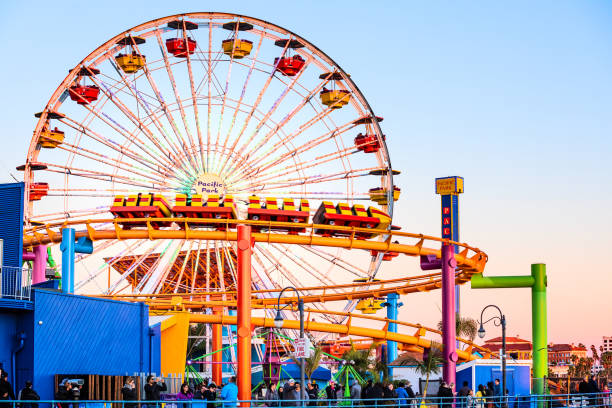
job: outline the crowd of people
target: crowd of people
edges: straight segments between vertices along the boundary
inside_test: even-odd
[[[370,380],[362,384],[355,380],[345,386],[332,380],[322,390],[315,380],[307,382],[305,389],[301,389],[300,383],[290,378],[284,382],[272,383],[259,398],[263,405],[270,408],[308,406],[360,405],[378,407],[419,408],[420,395],[413,390],[409,381],[392,382],[383,383]],[[475,393],[465,380],[457,393],[453,391],[454,385],[441,382],[437,394],[433,395],[437,408],[504,408],[508,406],[509,399],[505,399],[498,379],[485,385],[479,383]],[[175,397],[177,408],[191,408],[187,401],[200,402],[199,408],[236,408],[238,401],[238,390],[235,377],[231,377],[227,384],[218,386],[207,379],[199,383],[183,383]],[[612,396],[607,383],[599,383],[595,377],[585,377],[582,381],[574,386],[571,392],[571,408],[599,407],[612,408]],[[128,377],[120,391],[125,408],[138,408],[141,401],[153,402],[162,400],[162,395],[169,390],[163,378],[149,375],[144,386],[144,394],[140,400],[135,377]],[[29,402],[19,404],[20,408],[38,408],[39,396],[29,381],[25,383],[25,387],[15,395],[7,373],[3,370],[0,374],[0,408],[10,408],[12,404],[1,402],[16,400]],[[77,401],[81,399],[82,384],[73,380],[63,380],[53,398],[59,401]]]
[[[348,393],[344,385],[331,380],[325,388],[321,390],[315,380],[307,383],[306,388],[302,395],[300,384],[291,379],[283,383],[271,384],[263,397],[264,404],[268,407],[290,407],[301,406],[303,400],[307,406],[329,405],[338,405],[342,400],[345,406],[348,399],[353,405],[360,404],[378,406],[398,406],[408,408],[412,399],[416,396],[409,382],[400,382],[396,390],[393,383],[382,383],[369,380],[362,386],[358,381],[354,380],[348,385]]]

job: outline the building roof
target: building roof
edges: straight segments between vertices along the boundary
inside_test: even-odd
[[[586,347],[576,346],[572,344],[550,344],[548,347],[549,352],[558,352],[579,351],[585,351],[586,353]]]
[[[530,344],[532,343],[528,340],[522,339],[518,337],[506,337],[506,343],[509,344],[521,344],[525,343],[526,344]],[[502,343],[502,337],[497,337],[484,341],[487,346],[487,347],[492,343]]]
[[[507,344],[506,347],[506,352],[525,351],[531,351],[532,347],[531,343],[526,344],[522,343],[519,343],[515,344]],[[485,347],[489,348],[491,351],[496,352],[500,350],[501,348],[501,344],[486,344]]]

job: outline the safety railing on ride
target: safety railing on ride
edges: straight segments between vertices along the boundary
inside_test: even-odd
[[[2,266],[0,269],[0,298],[16,300],[30,300],[31,292],[31,270],[24,268]]]
[[[7,408],[145,408],[224,408],[251,407],[352,407],[375,408],[397,407],[404,408],[552,408],[557,407],[580,408],[612,408],[610,393],[599,393],[597,394],[528,395],[521,395],[482,397],[459,397],[447,398],[435,397],[397,398],[357,399],[333,399],[301,400],[297,399],[271,400],[258,399],[248,400],[215,400],[211,401],[194,399],[181,399],[175,394],[162,394],[160,401],[106,400],[87,401],[81,400],[55,400],[19,401],[11,400],[1,401],[0,406]]]

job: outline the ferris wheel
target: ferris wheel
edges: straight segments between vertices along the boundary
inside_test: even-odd
[[[393,217],[393,203],[399,196],[399,189],[393,185],[393,170],[379,121],[352,79],[325,53],[302,37],[267,21],[226,13],[189,13],[152,20],[114,36],[71,69],[40,114],[23,169],[26,186],[26,225],[84,219],[109,219],[115,201],[145,195],[171,201],[231,202],[238,218],[248,218],[253,205],[265,208],[297,208],[312,213],[326,203],[377,208]],[[76,291],[92,293],[177,293],[230,290],[236,286],[236,243],[219,240],[174,240],[97,241],[93,254],[77,257]],[[360,280],[374,280],[384,255],[362,251],[303,245],[256,243],[253,255],[253,290],[277,289],[289,285],[298,287],[329,286]],[[331,322],[343,317],[327,316]],[[354,301],[343,306],[352,310]]]

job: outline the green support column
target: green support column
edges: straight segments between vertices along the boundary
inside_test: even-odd
[[[531,275],[534,279],[534,283],[532,287],[532,325],[533,347],[533,379],[534,377],[533,390],[535,394],[544,394],[546,387],[545,379],[548,374],[547,326],[547,300],[546,291],[547,281],[545,264],[531,264]]]
[[[471,280],[471,287],[474,289],[497,288],[515,288],[530,287],[532,291],[532,328],[533,350],[533,394],[543,395],[546,390],[545,378],[547,377],[548,369],[547,328],[547,312],[546,293],[547,283],[546,268],[545,264],[531,264],[531,275],[517,276],[503,276],[485,277],[481,275],[474,275]]]

